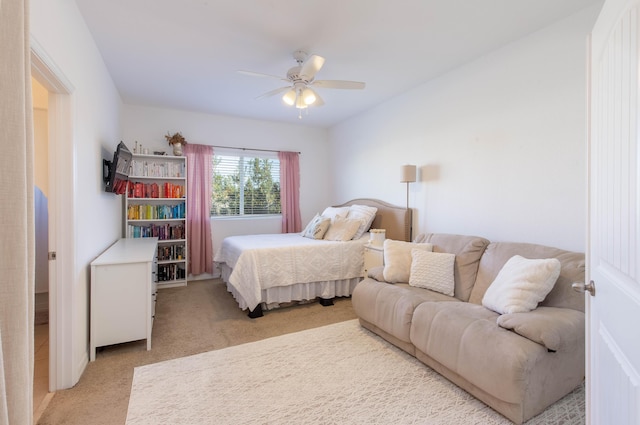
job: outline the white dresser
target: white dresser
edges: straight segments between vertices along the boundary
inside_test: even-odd
[[[91,263],[90,350],[90,361],[94,361],[97,347],[145,339],[147,343],[147,350],[151,350],[151,338],[155,309],[157,286],[155,275],[158,238],[140,238],[136,239],[120,239]]]

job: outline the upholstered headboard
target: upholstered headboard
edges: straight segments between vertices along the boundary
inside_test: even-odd
[[[385,238],[404,241],[410,241],[411,236],[412,214],[412,210],[406,208],[393,205],[380,200],[364,198],[359,198],[348,201],[335,207],[340,207],[349,206],[354,204],[371,206],[377,208],[376,216],[371,226],[372,229],[385,229]]]

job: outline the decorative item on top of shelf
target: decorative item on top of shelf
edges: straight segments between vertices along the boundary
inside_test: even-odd
[[[176,132],[176,133],[172,135],[169,132],[165,137],[168,142],[173,148],[173,154],[176,156],[182,156],[183,153],[182,150],[183,145],[186,145],[187,143],[185,139],[180,132]]]

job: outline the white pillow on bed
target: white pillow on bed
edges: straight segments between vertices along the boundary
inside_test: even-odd
[[[324,240],[341,241],[347,241],[351,240],[358,230],[360,226],[361,222],[360,220],[341,218],[336,218],[332,222],[324,236]]]
[[[360,220],[362,221],[357,232],[353,237],[354,240],[360,239],[369,229],[372,223],[376,216],[377,208],[363,205],[351,205],[349,208],[349,213],[347,218],[352,219]]]
[[[327,207],[323,212],[321,215],[330,218],[332,222],[336,219],[339,218],[343,218],[341,219],[347,218],[347,216],[349,212],[349,207]]]
[[[305,228],[302,233],[302,236],[313,239],[323,239],[324,236],[330,225],[331,221],[328,217],[324,217],[317,213],[314,217]]]

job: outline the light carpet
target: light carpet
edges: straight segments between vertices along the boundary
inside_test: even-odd
[[[135,368],[126,425],[150,424],[466,424],[512,424],[507,419],[450,382],[408,354],[361,327],[356,319],[335,324],[191,356]],[[527,423],[532,424],[585,424],[585,398],[582,386]]]

